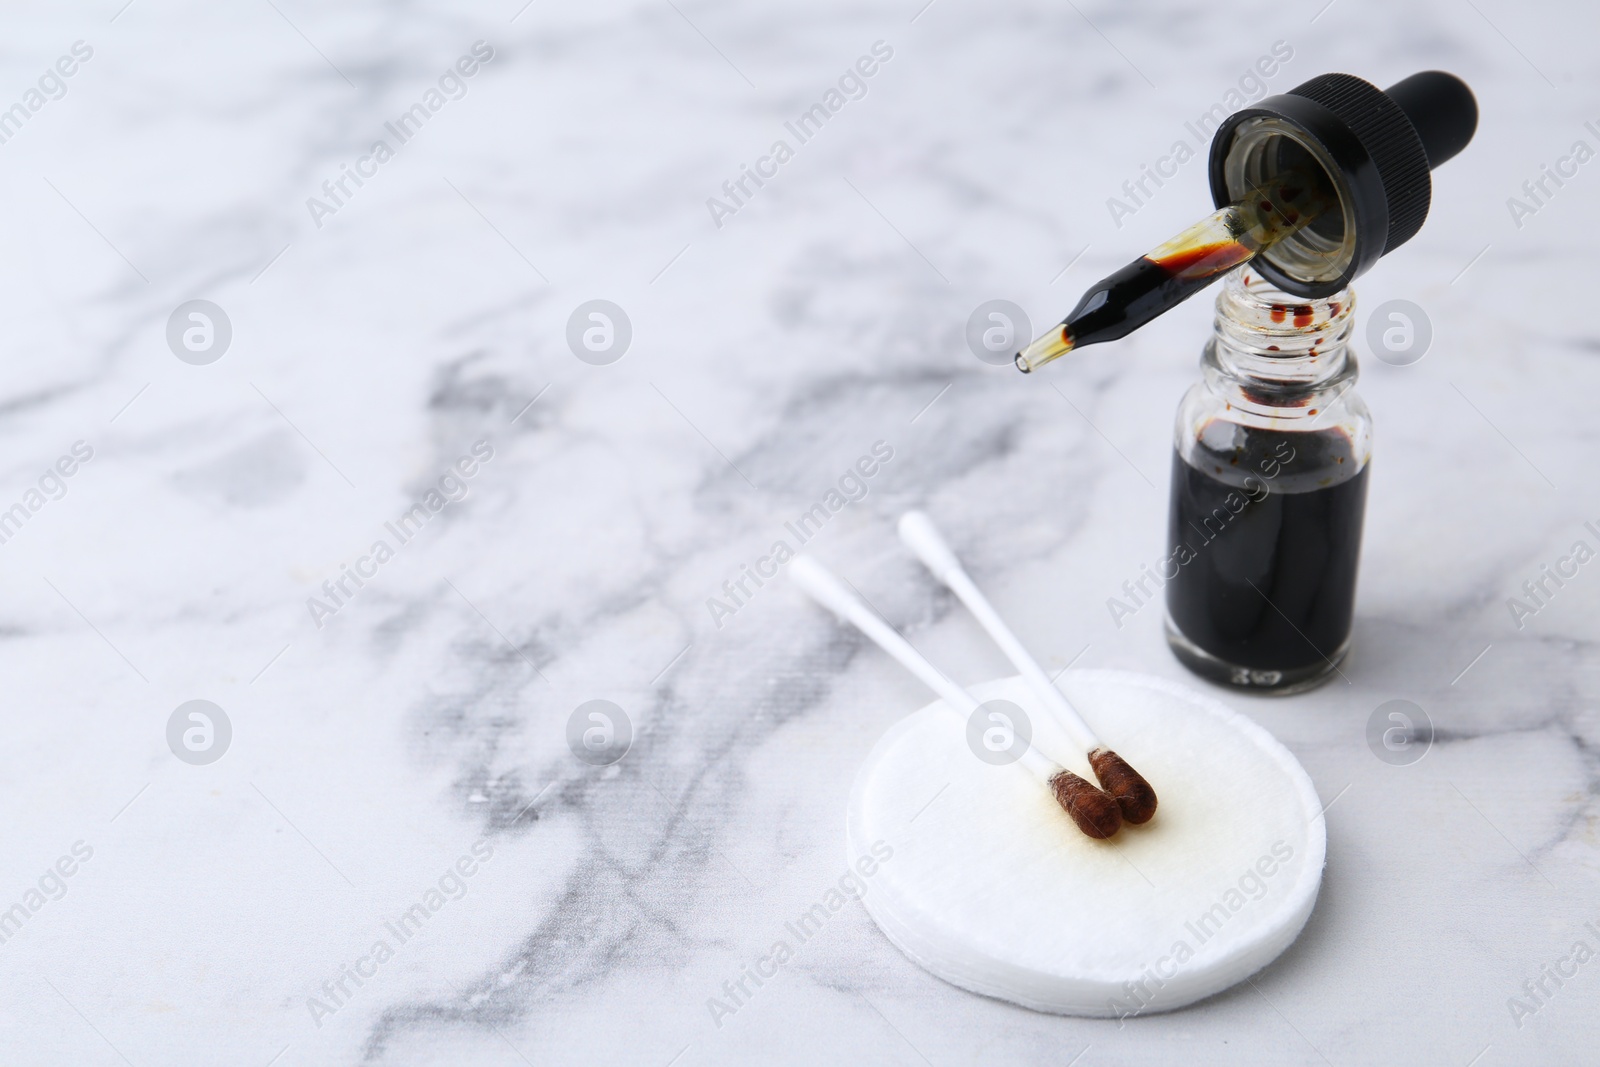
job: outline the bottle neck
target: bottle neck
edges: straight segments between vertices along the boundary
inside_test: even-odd
[[[1354,295],[1348,288],[1323,299],[1307,300],[1282,293],[1247,265],[1228,275],[1216,300],[1214,334],[1203,355],[1202,368],[1209,387],[1231,405],[1264,417],[1282,420],[1311,419],[1354,384],[1359,370],[1348,343],[1354,324]]]

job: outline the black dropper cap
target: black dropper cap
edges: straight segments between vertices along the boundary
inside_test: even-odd
[[[1427,216],[1431,197],[1430,169],[1459,153],[1471,139],[1477,125],[1477,106],[1471,90],[1456,76],[1436,70],[1410,76],[1385,91],[1351,74],[1329,73],[1233,114],[1222,122],[1211,145],[1209,175],[1216,206],[1234,203],[1289,170],[1309,174],[1339,200],[1341,210],[1328,212],[1302,231],[1265,250],[1254,262],[1254,268],[1285,292],[1308,299],[1330,296],[1418,232]]]

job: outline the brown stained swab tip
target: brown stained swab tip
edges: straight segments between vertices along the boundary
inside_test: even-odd
[[[1091,783],[1070,771],[1063,770],[1049,778],[1049,784],[1059,804],[1071,817],[1082,832],[1093,839],[1106,839],[1115,835],[1121,826],[1123,819],[1116,801]]]
[[[1158,802],[1156,793],[1146,780],[1115,752],[1102,747],[1094,750],[1088,754],[1089,761],[1105,792],[1114,799],[1124,819],[1128,822],[1136,825],[1146,823],[1154,816]]]

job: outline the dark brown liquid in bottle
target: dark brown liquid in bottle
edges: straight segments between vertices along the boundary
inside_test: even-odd
[[[1359,464],[1343,431],[1284,433],[1249,429],[1243,447],[1220,452],[1206,448],[1203,431],[1190,463],[1175,453],[1168,533],[1174,552],[1167,569],[1178,569],[1166,584],[1168,610],[1174,624],[1191,643],[1228,664],[1263,671],[1290,672],[1327,663],[1339,653],[1351,632],[1356,577],[1367,484],[1367,468]]]

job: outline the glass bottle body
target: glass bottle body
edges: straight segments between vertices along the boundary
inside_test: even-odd
[[[1309,302],[1279,292],[1245,266],[1230,275],[1217,299],[1215,331],[1201,358],[1202,378],[1180,403],[1176,425],[1169,523],[1169,556],[1163,561],[1169,646],[1184,665],[1214,682],[1265,692],[1287,693],[1313,687],[1335,674],[1350,648],[1357,572],[1372,442],[1371,414],[1353,389],[1358,370],[1349,346],[1354,304],[1349,291]]]

